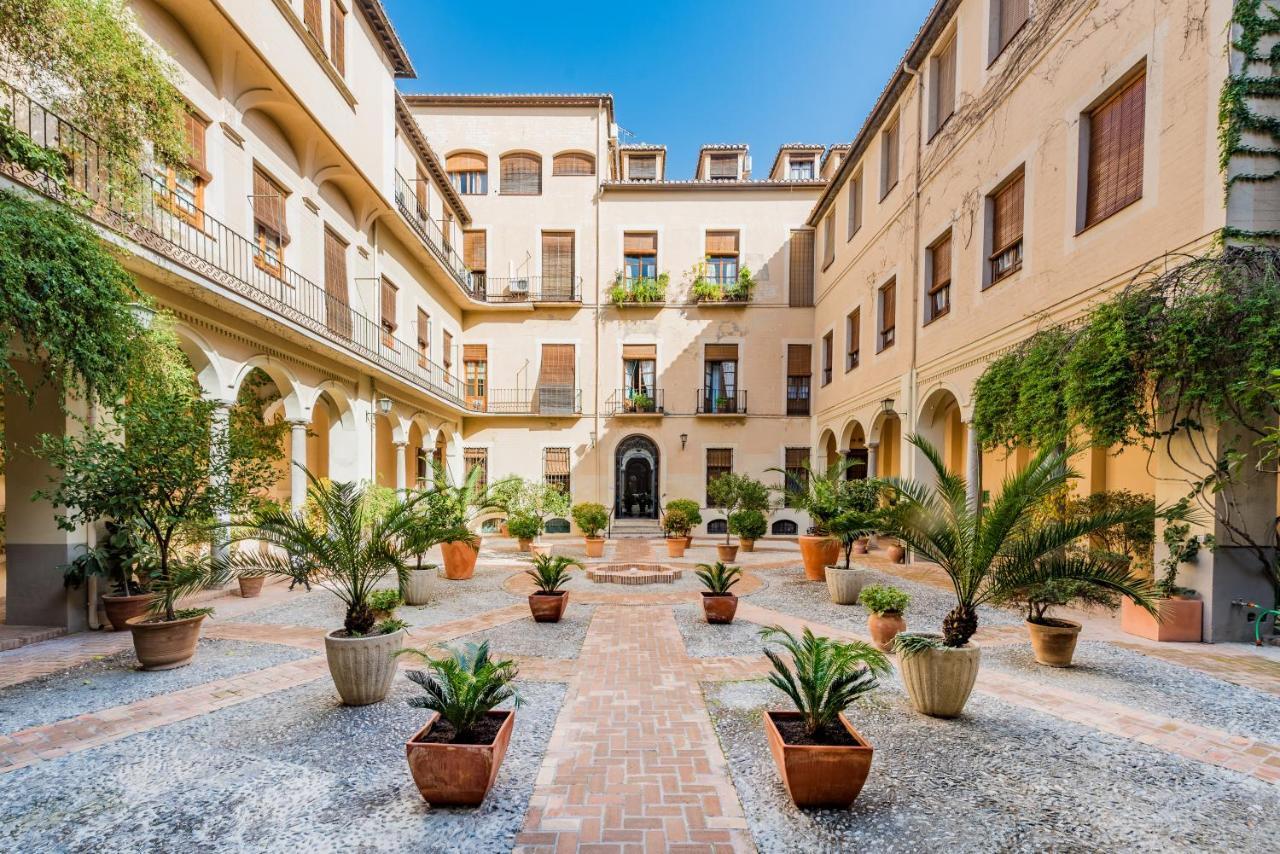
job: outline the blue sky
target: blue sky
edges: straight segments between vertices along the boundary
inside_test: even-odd
[[[669,178],[690,178],[699,144],[715,142],[748,142],[752,148],[755,177],[763,177],[778,146],[784,142],[847,143],[857,130],[932,5],[931,0],[816,0],[806,3],[754,0],[724,2],[657,0],[629,4],[572,0],[543,4],[497,0],[446,3],[423,0],[383,0],[420,74],[400,87],[407,92],[612,92],[624,141],[667,144]],[[649,28],[630,24],[640,17],[654,23]],[[545,6],[563,14],[529,14]]]

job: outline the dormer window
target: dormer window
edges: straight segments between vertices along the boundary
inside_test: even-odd
[[[738,179],[738,156],[735,152],[728,154],[710,154],[709,159],[709,176],[711,181],[730,181]]]
[[[794,181],[809,181],[814,180],[815,174],[815,160],[813,156],[803,157],[798,157],[792,156],[789,161],[788,179]]]
[[[627,157],[627,176],[629,180],[638,181],[655,181],[657,177],[657,154],[632,154]]]

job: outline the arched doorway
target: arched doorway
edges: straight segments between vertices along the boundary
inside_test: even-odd
[[[615,517],[620,518],[658,518],[659,506],[659,453],[656,444],[646,436],[634,435],[623,440],[618,446],[616,453],[615,478]]]

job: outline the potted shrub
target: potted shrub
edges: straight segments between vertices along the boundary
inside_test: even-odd
[[[532,544],[542,532],[543,524],[541,519],[531,514],[518,513],[508,518],[508,528],[510,535],[518,540],[518,547],[521,552],[530,552]]]
[[[780,627],[763,628],[761,633],[766,642],[777,639],[794,664],[794,668],[776,651],[766,646],[765,652],[774,667],[768,680],[793,701],[796,711],[765,711],[764,721],[770,749],[785,787],[797,806],[846,808],[856,799],[865,782],[872,762],[873,748],[851,724],[843,712],[853,701],[877,687],[878,677],[892,671],[886,655],[863,642],[844,643],[815,635],[807,628],[800,639]]]
[[[753,552],[756,540],[764,536],[768,529],[768,520],[761,511],[753,509],[736,511],[728,520],[728,528],[729,532],[739,537],[739,546],[743,552]]]
[[[687,516],[683,510],[671,507],[670,503],[662,519],[662,527],[664,531],[666,544],[669,557],[678,558],[683,556],[687,546],[689,530],[691,526]]]
[[[728,562],[736,559],[738,547],[730,543],[731,527],[729,521],[737,514],[746,511],[756,511],[762,514],[769,509],[769,500],[768,489],[760,482],[747,476],[731,472],[727,472],[713,479],[707,486],[707,495],[709,504],[722,510],[726,516],[726,526],[725,543],[717,545],[718,556],[721,561]]]
[[[730,567],[721,562],[717,562],[713,565],[699,564],[695,574],[707,589],[702,592],[702,604],[706,621],[713,624],[725,624],[732,623],[738,603],[738,598],[730,589],[740,581],[741,571],[740,567]]]
[[[509,699],[516,709],[523,703],[512,684],[519,672],[511,660],[492,661],[487,642],[449,650],[448,656],[433,660],[425,651],[410,649],[402,651],[420,658],[429,666],[427,671],[409,670],[405,676],[423,689],[424,694],[409,700],[411,707],[428,709],[432,712],[425,725],[406,742],[406,755],[411,774],[424,800],[435,806],[475,806],[482,803],[497,776],[511,737],[516,712],[495,708]]]
[[[153,597],[134,576],[133,564],[137,550],[134,537],[127,527],[111,522],[106,522],[103,540],[93,549],[86,549],[69,563],[62,566],[65,587],[74,588],[82,587],[90,576],[102,577],[107,583],[109,592],[101,596],[107,619],[112,631],[124,631],[129,619],[145,614]]]
[[[404,603],[413,606],[427,605],[432,601],[432,580],[438,573],[438,565],[425,562],[425,556],[429,549],[442,541],[438,508],[433,507],[432,496],[428,495],[418,502],[411,528],[402,538],[401,547],[405,553],[413,556],[414,564],[405,575],[399,592]]]
[[[701,507],[697,501],[690,499],[674,499],[666,503],[666,510],[679,510],[683,512],[687,520],[689,533],[685,536],[686,548],[692,546],[693,537],[691,532],[698,526],[702,524],[703,520],[700,513]]]
[[[903,616],[911,598],[909,594],[894,587],[885,585],[868,585],[861,590],[860,602],[869,611],[868,622],[868,631],[874,643],[881,651],[888,652],[893,646],[893,642],[897,635],[906,630],[906,623]]]
[[[503,503],[508,514],[508,529],[511,535],[520,540],[520,551],[539,551],[532,544],[545,530],[547,519],[568,516],[570,512],[570,500],[568,495],[556,485],[546,483],[527,481],[517,477],[512,477],[503,482],[504,496]]]
[[[403,539],[415,523],[417,504],[430,493],[418,493],[396,503],[387,512],[377,512],[366,485],[321,482],[309,474],[309,497],[316,511],[310,516],[270,505],[260,509],[239,532],[240,537],[261,540],[273,548],[268,552],[236,552],[226,559],[236,573],[268,574],[292,578],[304,577],[335,594],[345,606],[343,627],[325,635],[325,649],[331,675],[344,704],[356,706],[380,702],[388,694],[395,672],[394,654],[404,645],[404,623],[396,620],[378,621],[371,599],[377,583],[391,573],[402,586],[410,570],[404,559]]]
[[[602,504],[591,502],[584,502],[574,506],[571,512],[575,523],[584,534],[586,557],[602,557],[606,540],[600,535],[609,526],[609,515],[607,510]]]
[[[525,572],[534,580],[537,590],[527,598],[535,622],[559,622],[567,608],[568,592],[561,589],[570,578],[569,567],[577,567],[581,570],[581,564],[566,556],[537,555],[532,559],[533,567]]]
[[[787,497],[788,506],[805,511],[809,516],[812,523],[805,535],[798,538],[806,579],[823,582],[825,567],[834,564],[839,558],[839,542],[830,534],[829,523],[840,511],[840,492],[846,480],[846,471],[858,461],[842,458],[832,463],[824,472],[817,472],[806,460],[801,477],[793,477],[784,469],[772,468],[768,470],[784,475],[783,490]]]
[[[398,590],[390,589],[376,589],[369,596],[369,606],[377,623],[396,617],[395,611],[405,603]]]
[[[909,438],[928,460],[936,478],[931,484],[891,481],[896,500],[886,514],[889,531],[922,557],[939,565],[952,581],[957,603],[943,621],[941,635],[902,633],[895,639],[904,683],[914,709],[940,718],[960,715],[977,677],[981,650],[970,641],[978,627],[977,605],[1009,598],[1016,590],[1049,581],[1073,581],[1113,590],[1151,609],[1150,584],[1113,561],[1069,552],[1073,543],[1116,524],[1153,517],[1154,508],[1082,516],[1066,521],[1036,519],[1036,507],[1077,476],[1067,465],[1074,448],[1044,448],[1022,471],[1006,479],[1002,492],[978,512],[968,504],[966,480],[947,469],[937,449],[919,435]]]
[[[880,497],[883,491],[883,483],[874,479],[846,481],[838,491],[839,513],[827,522],[827,528],[841,546],[844,558],[842,566],[831,565],[824,568],[830,600],[836,604],[851,605],[856,603],[861,590],[871,577],[871,571],[865,568],[851,566],[851,555],[858,541],[873,533],[881,526],[882,516]]]
[[[1178,573],[1182,564],[1196,564],[1201,547],[1212,547],[1214,543],[1213,535],[1197,536],[1191,534],[1191,525],[1187,520],[1188,510],[1185,501],[1164,512],[1165,524],[1162,536],[1168,555],[1160,562],[1161,576],[1155,585],[1155,613],[1148,612],[1139,605],[1127,600],[1121,601],[1121,629],[1127,633],[1161,642],[1199,642],[1202,638],[1202,614],[1203,604],[1194,591],[1177,585]]]
[[[453,483],[445,466],[436,465],[433,489],[429,493],[428,508],[436,533],[435,538],[440,546],[444,565],[444,577],[450,580],[467,580],[473,576],[479,552],[480,539],[471,529],[471,524],[478,515],[492,511],[498,507],[488,490],[480,488],[479,479],[482,473],[478,467],[472,469],[461,483]]]

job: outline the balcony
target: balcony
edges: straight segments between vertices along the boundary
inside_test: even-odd
[[[528,303],[533,304],[580,304],[582,300],[582,278],[578,276],[533,276],[511,277],[476,276],[472,295],[477,300],[489,303],[512,304]]]
[[[743,390],[718,390],[698,389],[696,413],[699,415],[718,416],[741,416],[747,414],[747,393]]]
[[[695,278],[691,291],[694,301],[701,306],[716,307],[714,306],[740,307],[751,302],[751,293],[754,286],[754,280],[749,280],[749,285],[740,278],[719,278],[712,276]]]
[[[471,399],[468,404],[470,410],[475,413],[493,415],[527,415],[557,417],[570,417],[582,414],[581,390],[565,385],[545,385],[530,389],[488,389],[484,399]]]
[[[436,257],[443,267],[466,293],[473,296],[472,277],[461,256],[437,222],[431,219],[422,205],[415,190],[400,173],[395,174],[395,203],[401,214],[419,238]]]
[[[71,203],[87,217],[146,249],[205,278],[281,321],[302,329],[461,409],[463,405],[461,382],[440,365],[420,357],[416,347],[388,333],[376,322],[286,265],[265,262],[257,244],[222,223],[205,210],[176,199],[164,181],[138,169],[133,187],[114,186],[104,178],[109,173],[106,153],[96,140],[18,91],[0,83],[0,102],[9,108],[8,124],[44,147],[63,152],[71,166],[65,186],[47,174],[28,172],[12,162],[0,164],[0,173],[55,200]]]
[[[636,416],[649,416],[665,414],[663,389],[652,389],[646,394],[633,389],[620,389],[615,391],[606,402],[606,410],[608,415],[617,417]]]

